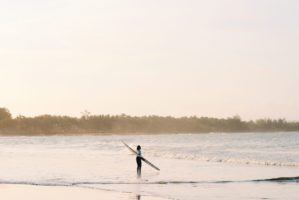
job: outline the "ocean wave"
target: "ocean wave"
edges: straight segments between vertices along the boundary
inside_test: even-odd
[[[226,158],[222,159],[220,158],[217,158],[213,159],[207,159],[204,161],[212,162],[229,163],[234,164],[238,164],[255,165],[271,166],[286,167],[299,167],[299,163],[289,162],[271,161],[265,160],[261,160],[243,159]]]
[[[212,157],[207,156],[195,155],[197,154],[192,155],[180,154],[174,154],[170,153],[168,154],[166,153],[162,155],[154,154],[151,156],[160,157],[171,159],[188,160],[194,160],[207,162],[224,163],[238,164],[255,165],[271,166],[288,167],[299,167],[299,163],[297,162],[278,161],[272,160],[259,160],[255,159],[239,158],[224,157],[210,156]]]
[[[1,181],[0,179],[0,185],[23,185],[40,186],[73,186],[73,184],[71,183],[66,183],[58,182],[54,183],[54,182],[52,183],[42,182],[20,181]]]
[[[147,185],[165,185],[186,184],[217,184],[238,183],[263,182],[284,183],[299,183],[299,176],[294,176],[296,177],[280,177],[265,179],[243,180],[230,180],[208,181],[192,181],[194,180],[186,181],[173,180],[167,181],[148,181],[146,180],[133,182],[127,181],[106,181],[108,182],[96,181],[70,182],[58,182],[54,183],[42,182],[18,181],[1,181],[0,179],[0,185],[6,184],[19,185],[45,186],[76,186],[81,187],[79,186],[94,185]]]
[[[299,176],[295,177],[282,177],[274,178],[266,179],[252,180],[255,182],[290,182],[299,183]]]

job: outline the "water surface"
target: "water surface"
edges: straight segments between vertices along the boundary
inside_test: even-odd
[[[73,187],[85,187],[123,192],[129,192],[141,199],[143,195],[150,195],[174,199],[197,199],[201,198],[216,199],[298,199],[299,177],[299,133],[295,132],[281,133],[232,133],[144,135],[108,136],[61,136],[39,137],[0,137],[0,183],[46,185],[63,185]],[[139,144],[145,157],[160,168],[160,173],[144,163],[141,180],[136,178],[136,166],[135,157],[120,141],[125,141],[134,148]]]

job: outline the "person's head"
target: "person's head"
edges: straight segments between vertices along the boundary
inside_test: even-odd
[[[141,146],[139,144],[137,147],[137,150],[141,150]]]

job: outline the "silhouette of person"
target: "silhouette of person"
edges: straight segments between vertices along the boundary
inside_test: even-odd
[[[142,160],[144,160],[143,156],[142,158],[141,150],[141,146],[139,145],[138,144],[137,149],[136,161],[137,163],[137,177],[140,178],[141,176],[141,170],[142,164]]]

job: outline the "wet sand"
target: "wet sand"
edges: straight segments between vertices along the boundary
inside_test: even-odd
[[[101,199],[110,200],[166,200],[163,198],[148,196],[142,196],[137,194],[108,191],[96,189],[82,188],[77,187],[57,186],[40,186],[22,185],[7,184],[3,185],[0,185],[1,197],[6,199],[13,200],[62,200],[68,199],[77,200],[97,200]]]

